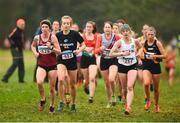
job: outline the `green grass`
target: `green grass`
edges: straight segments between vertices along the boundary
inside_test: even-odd
[[[93,104],[88,104],[87,100],[88,96],[84,93],[82,88],[77,89],[77,113],[71,113],[70,109],[66,108],[63,112],[59,113],[58,111],[52,116],[48,114],[49,103],[49,99],[48,84],[45,84],[45,88],[46,92],[47,100],[45,111],[41,112],[38,112],[37,107],[39,99],[39,96],[36,84],[33,83],[33,73],[36,61],[33,56],[31,51],[25,51],[24,55],[25,57],[25,62],[26,74],[25,79],[26,83],[22,84],[18,83],[17,70],[11,77],[8,84],[3,84],[5,83],[0,82],[0,121],[3,122],[7,121],[9,122],[14,121],[18,122],[23,121],[55,121],[59,122],[72,121],[76,122],[87,121],[95,122],[97,121],[116,122],[131,121],[129,122],[138,121],[180,121],[180,76],[179,78],[180,72],[180,60],[178,60],[175,77],[173,88],[169,88],[167,82],[167,75],[163,72],[162,77],[160,84],[160,101],[161,113],[153,113],[153,103],[150,112],[144,112],[144,96],[142,86],[137,81],[135,87],[135,96],[134,101],[132,107],[132,114],[129,116],[124,116],[123,112],[123,104],[118,104],[114,107],[110,109],[105,108],[107,103],[106,99],[106,95],[103,81],[101,79],[99,80],[94,99],[95,100]],[[11,56],[9,50],[0,50],[0,79],[11,64]],[[59,101],[59,97],[57,97],[56,104],[56,110]],[[151,97],[153,100],[153,93],[151,93]]]

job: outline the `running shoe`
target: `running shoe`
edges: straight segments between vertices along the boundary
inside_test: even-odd
[[[88,101],[90,102],[88,103],[93,103],[93,97],[89,97]]]
[[[55,112],[55,108],[52,106],[50,106],[49,110],[49,114],[54,114]]]
[[[39,111],[43,111],[45,106],[46,100],[47,99],[43,100],[40,100],[39,105],[39,109],[38,107]]]
[[[156,113],[160,112],[160,110],[159,105],[155,105],[154,112]]]
[[[1,81],[4,83],[8,83],[8,80],[3,78]]]
[[[71,106],[71,112],[76,112],[76,106],[77,105],[73,104]]]
[[[112,106],[115,106],[116,104],[116,100],[115,96],[112,96]]]
[[[147,98],[144,99],[144,104],[146,104],[147,100]]]
[[[121,102],[122,101],[122,97],[120,96],[118,96],[118,102]]]
[[[89,85],[88,87],[85,83],[84,86],[84,92],[87,94],[89,94]]]
[[[129,115],[131,111],[131,108],[126,106],[124,114],[127,115]]]
[[[61,111],[63,110],[64,106],[64,102],[61,101],[59,104],[58,111],[62,112]]]
[[[110,104],[109,102],[106,107],[107,108],[111,108],[112,106],[111,102]]]
[[[151,101],[149,100],[147,100],[144,108],[145,110],[149,110],[149,109],[151,105]]]

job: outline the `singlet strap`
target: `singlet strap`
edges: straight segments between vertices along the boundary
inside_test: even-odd
[[[111,42],[108,48],[109,49],[111,49],[113,46],[116,40],[115,38],[116,38],[115,34],[112,34],[113,38],[112,37]]]

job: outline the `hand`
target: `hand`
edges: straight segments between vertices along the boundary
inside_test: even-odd
[[[137,52],[136,57],[141,57],[141,55],[142,54],[138,53]]]
[[[76,55],[77,55],[81,52],[79,50],[75,50],[72,52]]]
[[[129,51],[126,51],[122,52],[123,57],[124,56],[126,56],[130,55],[130,52]]]
[[[105,46],[101,46],[100,48],[102,51],[106,49],[106,47]]]
[[[46,46],[49,46],[47,47],[51,49],[51,44],[52,43],[48,42],[47,41]]]
[[[152,59],[156,59],[158,57],[154,54],[150,54],[150,56]]]
[[[39,57],[39,53],[37,51],[35,54],[36,59],[37,58]]]
[[[142,60],[140,59],[138,59],[138,64],[141,65],[142,65]]]

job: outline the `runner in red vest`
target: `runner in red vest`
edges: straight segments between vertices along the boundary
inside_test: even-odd
[[[89,103],[93,103],[93,99],[95,90],[95,85],[97,70],[96,60],[95,53],[95,47],[98,39],[98,35],[97,33],[93,33],[95,32],[94,29],[95,22],[91,21],[89,21],[86,23],[85,32],[83,35],[83,38],[86,46],[85,50],[82,52],[81,63],[81,67],[82,71],[85,81],[85,88],[88,88],[89,86]]]

